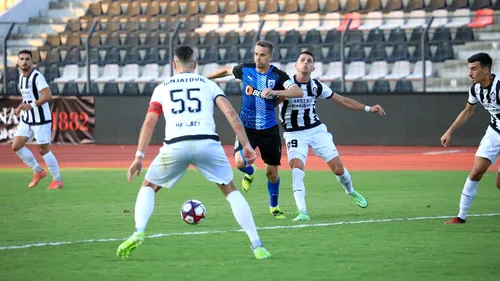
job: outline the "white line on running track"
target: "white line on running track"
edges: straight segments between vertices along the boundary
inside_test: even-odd
[[[439,151],[434,151],[422,153],[424,155],[436,155],[447,154],[451,154],[455,153],[464,152],[463,150],[443,150]]]
[[[376,219],[352,221],[344,221],[328,223],[301,224],[295,225],[272,226],[262,227],[258,227],[258,230],[292,229],[297,228],[319,227],[336,226],[340,225],[357,224],[380,223],[386,222],[403,221],[428,220],[451,218],[454,216],[434,216],[428,217],[398,218]],[[108,238],[106,239],[90,239],[74,241],[56,242],[48,242],[31,244],[12,246],[1,246],[0,250],[5,250],[22,249],[34,247],[57,246],[62,245],[83,244],[87,243],[106,242],[122,241],[126,238]],[[242,232],[242,229],[233,229],[231,230],[209,231],[186,232],[170,233],[160,233],[147,236],[147,238],[155,238],[173,236],[202,235],[209,234],[220,234],[234,232]],[[482,214],[472,214],[468,217],[478,217],[499,216],[500,213],[486,213]]]

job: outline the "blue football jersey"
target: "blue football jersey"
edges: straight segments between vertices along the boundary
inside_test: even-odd
[[[274,90],[286,90],[294,84],[288,75],[283,71],[271,65],[270,70],[264,74],[257,72],[255,63],[239,64],[233,68],[233,75],[242,81],[242,101],[240,113],[240,118],[246,128],[261,130],[267,129],[277,125],[275,109],[275,97],[262,98],[261,92],[266,88]]]

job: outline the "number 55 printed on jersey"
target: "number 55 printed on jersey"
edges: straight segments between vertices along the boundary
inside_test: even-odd
[[[174,106],[170,111],[174,114],[182,114],[186,109],[186,105],[189,112],[192,113],[201,112],[201,101],[197,98],[193,96],[193,92],[200,92],[200,88],[191,88],[189,89],[176,89],[170,91],[170,97],[172,102]]]

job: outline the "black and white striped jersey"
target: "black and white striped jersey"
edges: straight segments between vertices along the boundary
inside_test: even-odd
[[[321,123],[316,112],[316,103],[318,98],[324,99],[328,99],[332,97],[334,93],[330,88],[323,83],[315,79],[311,79],[308,83],[299,83],[294,76],[294,81],[304,92],[304,96],[299,98],[290,98],[281,103],[279,107],[280,111],[280,120],[283,127],[286,132],[303,130],[312,128],[320,125]]]
[[[484,88],[478,83],[475,83],[470,87],[469,92],[468,102],[471,104],[475,104],[479,102],[483,105],[486,110],[490,113],[491,117],[490,126],[496,131],[500,134],[500,96],[499,98],[500,90],[500,84],[499,77],[493,73],[493,81],[488,87]]]
[[[23,99],[23,102],[27,104],[37,101],[42,96],[41,90],[49,87],[43,75],[39,71],[35,69],[27,76],[20,75],[19,82],[18,86]],[[52,121],[49,103],[44,103],[36,108],[21,112],[21,120],[25,123],[31,125],[39,125],[48,123],[52,122]]]

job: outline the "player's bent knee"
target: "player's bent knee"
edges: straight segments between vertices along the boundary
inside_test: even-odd
[[[279,176],[277,172],[278,171],[271,171],[267,170],[266,173],[266,175],[269,181],[273,183],[274,183],[278,181]]]
[[[12,150],[15,152],[19,151],[23,146],[15,143],[13,143],[12,146]]]
[[[155,192],[155,193],[159,191],[161,188],[161,186],[156,185],[146,180],[144,180],[142,186],[140,187],[148,187],[152,188]]]
[[[225,196],[226,196],[230,193],[237,190],[234,181],[229,182],[231,183],[225,184],[218,184],[218,185],[220,189],[224,195]]]

